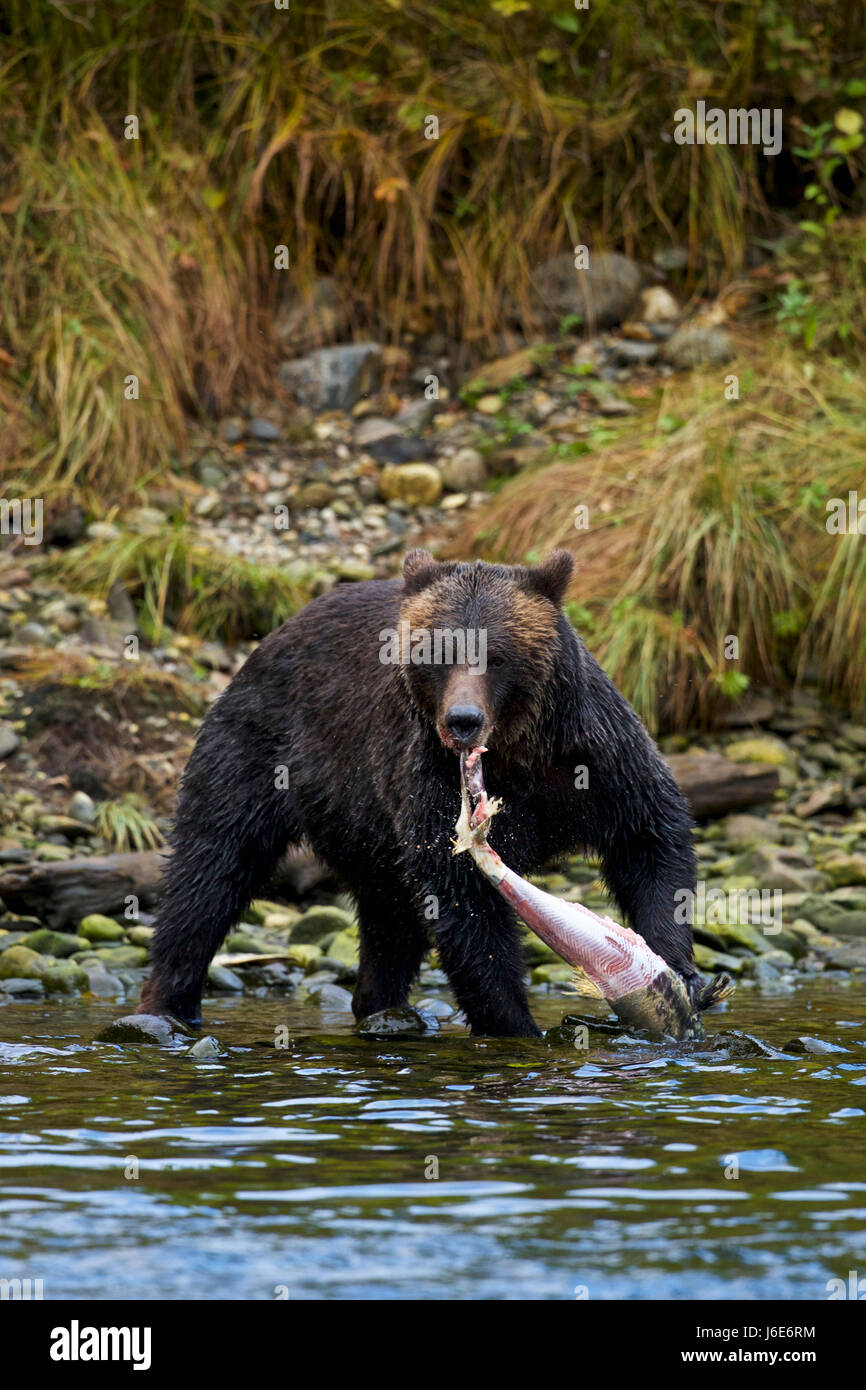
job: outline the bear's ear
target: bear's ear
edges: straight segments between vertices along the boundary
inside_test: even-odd
[[[403,564],[403,576],[407,593],[416,593],[431,583],[434,579],[440,567],[438,563],[428,551],[420,548],[414,548],[406,554]]]
[[[556,549],[540,566],[527,570],[525,585],[528,589],[550,600],[555,606],[559,607],[563,599],[573,572],[574,558],[568,550]]]

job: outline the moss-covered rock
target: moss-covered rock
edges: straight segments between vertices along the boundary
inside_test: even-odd
[[[86,971],[80,966],[69,960],[63,960],[45,969],[41,977],[45,990],[50,994],[78,994],[89,988],[89,977]]]
[[[62,960],[76,952],[87,948],[88,943],[86,939],[76,935],[54,931],[47,928],[43,928],[25,935],[22,944],[28,948],[41,954],[50,955]]]
[[[835,936],[866,936],[866,910],[858,909],[849,909],[828,897],[813,896],[805,899],[800,908],[799,915],[823,932],[828,932]]]
[[[552,962],[539,965],[532,970],[531,979],[533,984],[568,984],[573,981],[575,973],[573,967],[561,962],[557,964]]]
[[[147,964],[148,954],[147,949],[131,945],[124,945],[111,948],[101,948],[92,953],[99,961],[115,970],[140,968]]]
[[[725,754],[731,761],[739,763],[765,763],[780,767],[785,766],[795,766],[795,755],[790,748],[783,740],[767,735],[763,735],[738,740],[727,745],[724,750]]]
[[[322,960],[322,955],[317,946],[310,944],[290,944],[287,951],[287,961],[309,972],[317,968],[318,964]]]
[[[149,949],[155,933],[155,928],[139,925],[130,928],[127,933],[128,939],[133,945]]]
[[[91,942],[125,941],[126,937],[126,932],[124,927],[112,919],[102,914],[95,913],[87,916],[79,924],[79,935]]]
[[[49,958],[22,945],[15,945],[0,954],[0,979],[20,978],[25,979],[40,979],[45,971],[54,962]]]
[[[834,888],[859,885],[866,885],[866,854],[844,854],[838,853],[819,860],[820,869],[827,877]]]
[[[292,946],[303,945],[321,942],[323,938],[330,934],[339,933],[355,927],[355,920],[350,913],[336,906],[323,905],[310,908],[300,917],[291,930],[290,941]]]
[[[257,936],[242,931],[230,934],[225,943],[223,950],[228,953],[245,954],[270,954],[270,947]]]
[[[326,959],[332,959],[346,966],[358,967],[359,961],[359,935],[357,926],[337,933],[328,947],[326,954]]]

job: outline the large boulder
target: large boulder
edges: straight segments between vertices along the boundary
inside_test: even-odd
[[[590,330],[609,327],[627,318],[640,293],[643,278],[639,266],[629,258],[616,253],[590,253],[586,269],[576,269],[573,253],[567,253],[549,258],[536,268],[531,277],[534,294],[548,316],[555,321],[576,314]]]
[[[300,403],[317,410],[350,409],[362,395],[376,391],[380,379],[382,347],[373,341],[324,348],[303,357],[283,362],[278,370],[281,383],[289,389]]]

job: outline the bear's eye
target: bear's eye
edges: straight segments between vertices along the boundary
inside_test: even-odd
[[[495,653],[487,655],[487,664],[488,668],[493,668],[502,667],[505,663],[505,658],[502,654]]]

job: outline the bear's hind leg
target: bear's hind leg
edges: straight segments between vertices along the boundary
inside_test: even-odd
[[[292,812],[289,792],[275,790],[272,760],[249,755],[241,741],[223,728],[204,726],[184,778],[172,840],[173,851],[166,870],[157,912],[157,926],[152,945],[152,967],[142,991],[139,1012],[172,1015],[191,1024],[200,1023],[201,997],[211,959],[249,901],[263,888],[288,845],[301,837]]]

